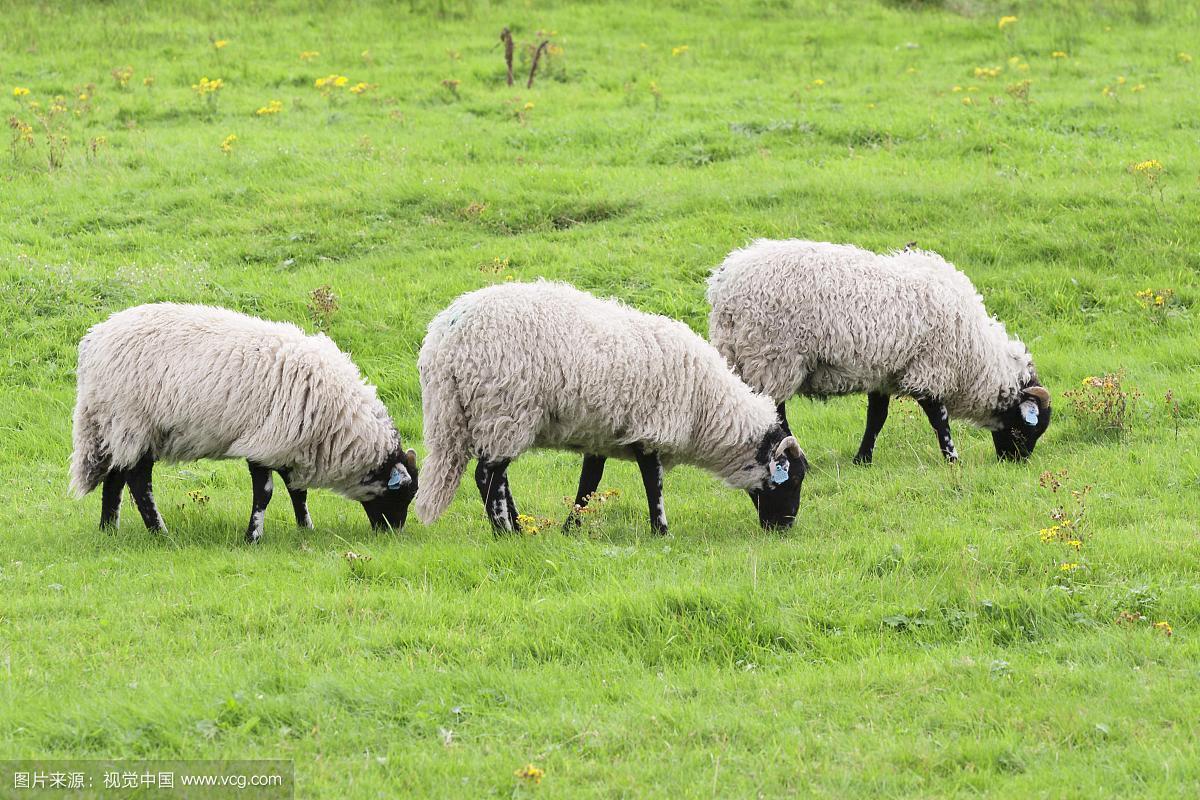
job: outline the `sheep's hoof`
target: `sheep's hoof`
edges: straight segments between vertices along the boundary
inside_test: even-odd
[[[871,465],[873,458],[873,453],[867,453],[859,452],[853,457],[852,462],[857,465]]]
[[[582,520],[580,515],[572,512],[567,517],[563,525],[562,530],[564,534],[570,534],[582,527]]]

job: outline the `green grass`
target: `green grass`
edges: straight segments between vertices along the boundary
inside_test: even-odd
[[[295,759],[300,797],[467,796],[1187,796],[1200,792],[1200,644],[1200,334],[1200,134],[1195,99],[1200,11],[1180,2],[789,2],[566,5],[413,0],[412,4],[11,4],[1,16],[3,114],[33,123],[28,103],[66,96],[61,164],[51,170],[44,134],[0,152],[4,220],[0,241],[0,756]],[[260,548],[241,544],[250,496],[244,464],[207,462],[159,468],[155,487],[171,534],[152,537],[128,509],[118,534],[97,533],[99,499],[66,496],[75,344],[88,327],[128,304],[168,299],[212,303],[316,328],[308,294],[329,284],[341,303],[326,328],[379,387],[405,439],[421,449],[416,355],[427,320],[459,293],[504,279],[558,278],[704,328],[703,278],[725,253],[757,236],[795,236],[894,249],[913,239],[959,264],[1002,320],[1029,345],[1055,400],[1055,420],[1029,464],[996,464],[987,433],[955,425],[962,463],[948,468],[915,404],[896,405],[870,469],[851,466],[866,400],[793,401],[789,417],[813,464],[796,527],[784,534],[758,531],[748,499],[685,467],[667,476],[671,537],[651,537],[635,468],[613,463],[603,485],[621,491],[579,534],[494,539],[469,485],[438,524],[377,536],[358,507],[325,492],[313,494],[314,532],[294,529],[286,499],[275,498]],[[523,512],[561,519],[579,464],[564,453],[531,453],[509,472]],[[1106,433],[1062,396],[1087,376],[1121,370],[1140,394],[1123,437]],[[1082,550],[1039,540],[1058,498],[1038,484],[1045,470],[1067,470],[1067,490],[1091,485]],[[508,24],[522,45],[544,28],[562,48],[531,89],[505,87],[497,32]],[[312,83],[333,72],[377,87],[327,102]],[[226,81],[211,114],[190,88],[202,75]],[[1173,289],[1165,314],[1141,307],[1136,291]],[[1165,169],[1150,192],[1129,166],[1155,158]],[[539,787],[512,774],[531,761],[547,772]],[[1170,388],[1180,399],[1178,430],[1162,398]],[[128,64],[135,75],[121,90],[109,71]],[[274,98],[286,109],[272,118],[253,114]],[[1030,79],[1028,105],[1005,89]],[[1117,624],[1121,612],[1144,613],[1146,622]]]

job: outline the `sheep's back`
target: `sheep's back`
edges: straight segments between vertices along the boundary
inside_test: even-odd
[[[977,298],[967,278],[933,254],[882,256],[853,246],[794,241],[761,241],[731,254],[709,279],[710,339],[748,383],[780,400],[795,394],[832,395],[898,386],[916,356],[932,347],[942,349],[952,346],[963,311]]]
[[[604,452],[610,447],[639,442],[667,443],[685,439],[694,422],[695,394],[711,369],[733,379],[719,355],[683,323],[635,310],[618,302],[598,298],[560,283],[498,285],[463,296],[434,321],[421,358],[423,368],[449,371],[468,417],[469,438],[479,447],[514,451],[533,446],[579,447]]]
[[[346,404],[344,395],[331,404],[327,395],[345,394],[346,383],[362,385],[356,367],[325,336],[311,337],[293,325],[262,320],[223,309],[158,303],[126,310],[97,325],[80,344],[79,388],[93,414],[113,427],[112,437],[127,450],[152,449],[160,460],[187,460],[206,457],[253,457],[267,462],[290,455],[301,439],[319,436],[333,425]],[[115,460],[121,465],[141,455],[128,451]]]

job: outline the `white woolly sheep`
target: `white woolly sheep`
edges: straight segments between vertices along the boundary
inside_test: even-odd
[[[969,279],[936,253],[911,249],[880,255],[853,246],[795,240],[761,240],[730,254],[708,279],[710,340],[746,382],[775,399],[784,429],[788,429],[783,403],[796,394],[820,397],[864,392],[868,394],[867,423],[855,463],[871,463],[876,438],[886,419],[891,394],[915,397],[936,432],[945,459],[958,460],[949,427],[949,416],[961,417],[991,431],[998,456],[1005,459],[1027,458],[1050,422],[1050,394],[1040,385],[1030,354],[1021,342],[1009,338],[1002,323],[990,317]]]
[[[505,476],[509,463],[531,447],[573,450],[586,455],[570,527],[597,487],[607,458],[633,459],[638,464],[646,489],[652,528],[659,533],[668,530],[661,496],[663,468],[684,462],[704,468],[751,495],[763,526],[789,526],[795,516],[807,463],[795,439],[783,432],[770,399],[754,392],[735,376],[719,354],[683,323],[598,298],[559,282],[499,285],[464,294],[431,321],[419,358],[427,454],[423,479],[415,501],[416,515],[427,524],[447,508],[470,458],[478,458],[475,479],[490,520],[497,531],[519,530],[518,513]]]
[[[298,526],[312,527],[306,504],[308,487],[326,487],[362,504],[373,527],[402,528],[418,481],[414,450],[405,451],[384,405],[347,355],[322,333],[311,337],[294,325],[267,321],[220,308],[162,303],[134,307],[117,313],[90,329],[79,346],[70,485],[80,498],[103,482],[101,528],[117,526],[123,488],[127,482],[146,526],[153,531],[165,529],[152,494],[151,472],[155,461],[177,462],[208,458],[245,458],[249,465],[254,493],[247,540],[255,543],[262,535],[264,513],[273,491],[272,471],[278,472],[290,494]]]

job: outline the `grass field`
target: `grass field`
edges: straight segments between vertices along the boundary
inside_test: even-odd
[[[299,797],[484,796],[1190,796],[1200,792],[1200,333],[1200,117],[1200,8],[1177,2],[823,2],[516,4],[419,0],[396,4],[12,3],[1,16],[0,90],[9,139],[0,153],[4,223],[0,231],[0,757],[294,758]],[[865,416],[865,398],[792,402],[788,415],[813,465],[794,529],[760,532],[748,499],[685,467],[666,478],[672,536],[650,536],[636,468],[614,463],[601,486],[619,491],[579,534],[493,538],[470,482],[437,525],[375,535],[360,507],[321,491],[311,498],[316,530],[294,529],[286,498],[275,497],[261,547],[241,543],[251,498],[244,464],[207,462],[159,468],[155,484],[170,535],[154,537],[128,512],[117,534],[98,533],[99,497],[71,501],[66,490],[76,343],[88,327],[129,304],[161,300],[214,303],[328,332],[377,384],[405,439],[422,451],[416,356],[427,320],[459,293],[494,282],[552,277],[705,327],[704,276],[730,250],[757,236],[793,236],[896,249],[912,239],[956,262],[1032,353],[1055,402],[1054,422],[1028,464],[997,464],[988,433],[956,424],[961,464],[947,467],[916,404],[896,406],[869,469],[850,464]],[[509,470],[523,512],[562,520],[579,464],[568,454],[532,453]],[[518,86],[505,86],[501,27],[515,31]],[[531,90],[523,86],[540,30],[552,43]],[[1120,387],[1084,386],[1086,378],[1122,372]],[[513,773],[530,763],[545,771],[540,783]],[[1104,427],[1126,393],[1121,430]],[[1051,531],[1059,506],[1073,525]],[[223,86],[199,95],[202,76]]]

